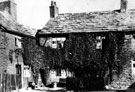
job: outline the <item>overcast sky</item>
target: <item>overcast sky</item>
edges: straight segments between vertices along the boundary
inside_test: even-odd
[[[17,18],[19,23],[29,26],[33,28],[40,29],[44,26],[49,19],[49,7],[51,3],[51,0],[15,0],[15,1],[17,4],[17,14],[18,18]],[[56,1],[57,5],[59,8],[59,13],[69,13],[82,12],[99,11],[112,10],[121,8],[120,7],[120,0],[54,0],[52,1]],[[128,8],[131,9],[135,9],[135,0],[128,0]]]

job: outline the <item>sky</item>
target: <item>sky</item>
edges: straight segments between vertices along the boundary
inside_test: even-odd
[[[16,2],[17,6],[17,18],[18,22],[24,25],[31,27],[31,28],[42,29],[45,24],[46,24],[49,19],[50,14],[49,10],[49,6],[50,6],[52,0],[17,0],[13,0]],[[59,13],[72,13],[83,12],[100,11],[112,10],[119,9],[120,7],[120,0],[54,0],[52,1],[55,1],[57,5],[59,8]],[[135,0],[128,0],[128,8],[131,9],[135,9]]]

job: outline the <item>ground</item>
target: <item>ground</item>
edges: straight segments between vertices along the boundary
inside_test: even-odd
[[[11,92],[66,92],[65,89],[61,88],[56,87],[58,88],[51,88],[43,87],[39,87],[41,88],[37,88],[33,90],[34,89],[28,88],[27,90],[25,89],[19,89],[19,91],[17,90]]]

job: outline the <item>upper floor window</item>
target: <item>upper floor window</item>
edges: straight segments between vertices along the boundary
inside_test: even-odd
[[[103,43],[102,42],[104,38],[105,40],[105,37],[99,36],[97,36],[96,39],[96,49],[102,49],[102,45]]]
[[[102,40],[101,36],[97,36],[96,39],[96,49],[102,49]]]
[[[13,61],[13,50],[9,50],[9,59],[12,64]]]
[[[15,46],[19,47],[17,48],[22,48],[21,39],[22,38],[16,37],[15,38]]]
[[[67,38],[61,37],[59,38],[48,38],[50,39],[46,40],[45,45],[45,47],[50,47],[56,49],[58,49],[63,48],[64,42],[66,39]]]
[[[17,38],[15,36],[15,46],[17,46]]]

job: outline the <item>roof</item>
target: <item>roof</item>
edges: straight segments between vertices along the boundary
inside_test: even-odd
[[[80,13],[70,13],[60,14],[55,18],[50,19],[47,23],[39,33],[41,35],[43,34],[64,33],[88,32],[100,32],[117,31],[130,31],[135,29],[135,10],[130,10],[125,13],[118,12],[117,10],[113,11],[106,11],[98,12]]]
[[[20,36],[28,36],[33,37],[32,33],[30,32],[32,29],[24,27],[24,26],[20,24],[14,19],[13,18],[11,15],[6,12],[4,12],[0,11],[0,27],[4,29],[3,31],[4,31],[8,33]]]

